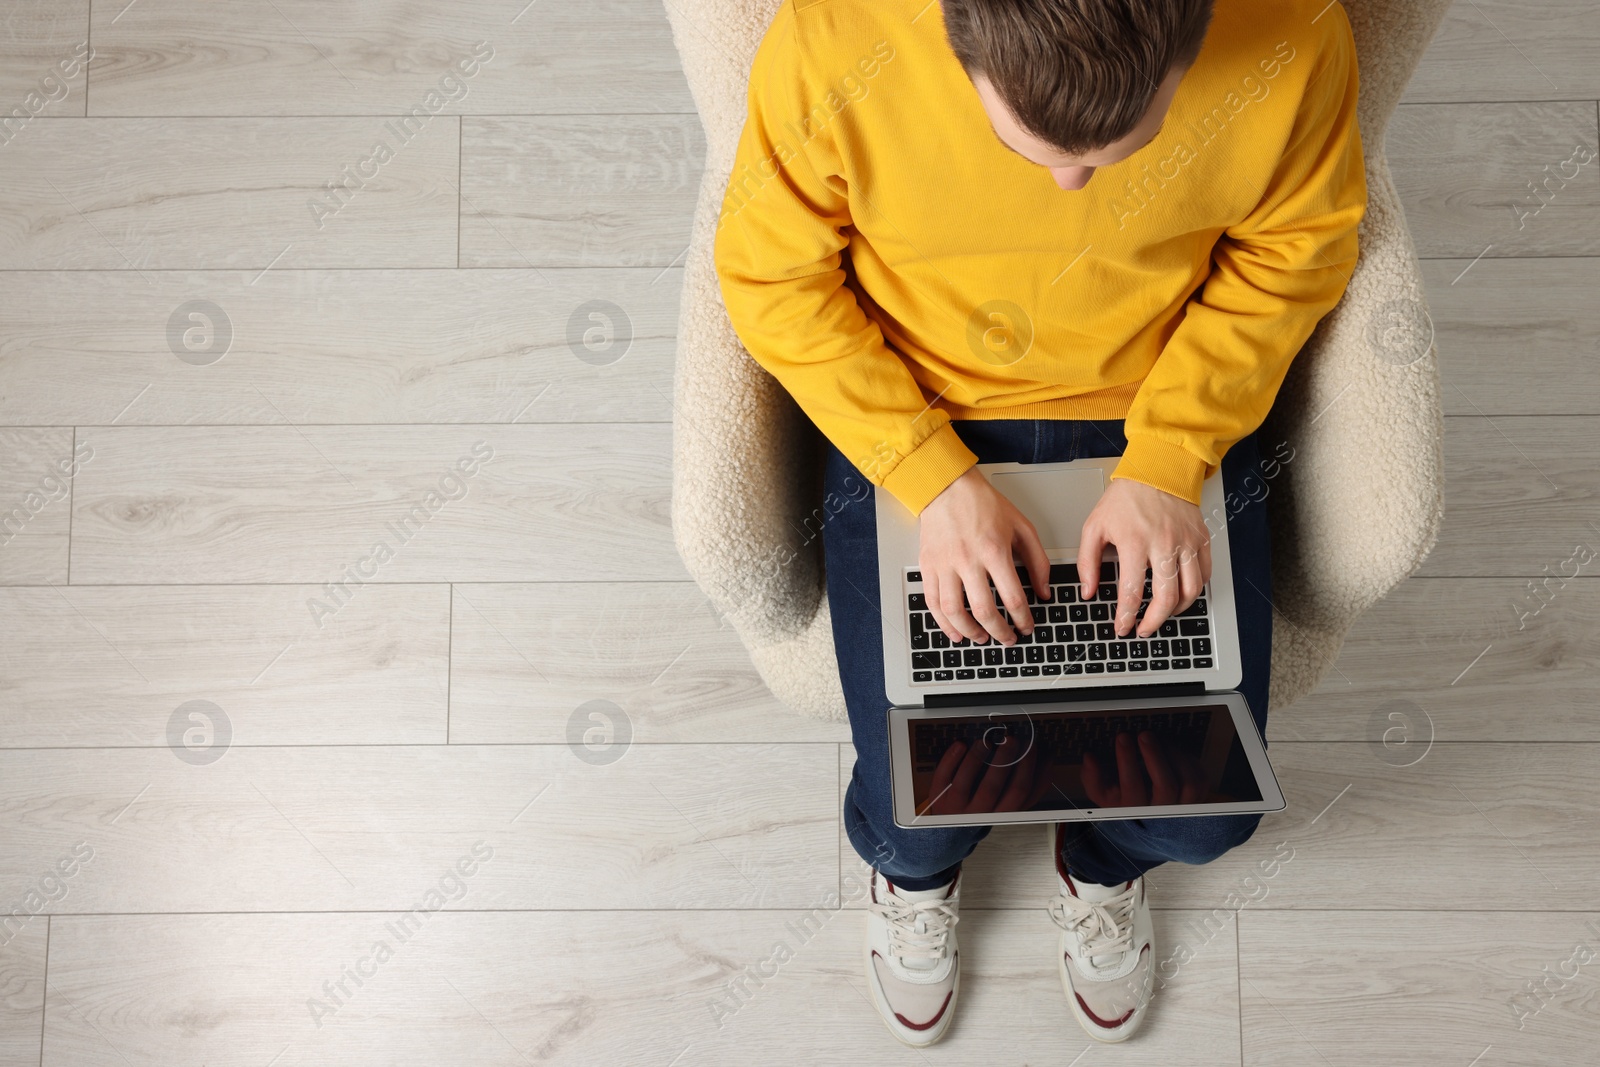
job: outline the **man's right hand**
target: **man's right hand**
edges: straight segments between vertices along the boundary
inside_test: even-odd
[[[1006,645],[1015,643],[1015,633],[995,603],[989,584],[991,577],[1008,613],[1023,633],[1032,634],[1034,625],[1025,592],[1016,572],[1013,553],[1023,561],[1038,599],[1051,600],[1050,563],[1034,525],[973,466],[937,496],[921,511],[919,562],[928,609],[942,630],[955,642],[969,637],[974,643],[985,644],[990,637]],[[972,606],[970,613],[963,603],[963,593]]]

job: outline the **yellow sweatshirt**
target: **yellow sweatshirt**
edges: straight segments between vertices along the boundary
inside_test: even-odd
[[[1123,419],[1129,445],[1114,472],[1195,502],[1229,446],[1260,426],[1301,343],[1343,294],[1355,259],[1367,188],[1356,118],[1357,66],[1344,8],[1323,0],[1218,0],[1204,48],[1183,80],[1157,139],[1124,161],[1097,170],[1083,190],[1062,191],[1046,169],[1014,154],[997,139],[970,81],[950,50],[938,0],[785,0],[754,56],[744,125],[714,240],[715,264],[731,320],[744,346],[865,476],[917,513],[978,459],[949,426],[950,419]]]

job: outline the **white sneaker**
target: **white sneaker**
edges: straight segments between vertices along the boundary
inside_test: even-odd
[[[938,1041],[949,1027],[960,982],[959,954],[954,929],[958,919],[960,872],[947,885],[924,891],[899,890],[875,868],[872,873],[865,952],[866,974],[875,1005],[894,1036],[907,1045],[921,1048]]]
[[[1143,876],[1115,886],[1104,886],[1071,878],[1059,854],[1058,824],[1049,824],[1048,839],[1059,882],[1059,894],[1050,904],[1051,919],[1061,928],[1057,962],[1064,990],[1074,1015],[1087,1034],[1103,1042],[1117,1042],[1129,1038],[1142,1021],[1151,998],[1153,986],[1153,928],[1146,896],[1146,881]]]

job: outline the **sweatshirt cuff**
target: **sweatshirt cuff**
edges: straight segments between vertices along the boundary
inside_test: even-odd
[[[895,466],[883,480],[882,486],[916,516],[937,496],[978,461],[977,457],[965,444],[947,421],[924,440]]]
[[[1208,473],[1208,464],[1182,447],[1153,436],[1137,435],[1131,437],[1119,463],[1110,478],[1126,478],[1152,486],[1196,505],[1200,504],[1202,484]]]

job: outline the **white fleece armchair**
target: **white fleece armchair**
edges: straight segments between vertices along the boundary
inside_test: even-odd
[[[1342,302],[1325,318],[1294,362],[1262,431],[1265,448],[1287,440],[1295,455],[1270,484],[1275,619],[1270,702],[1283,708],[1311,690],[1336,658],[1353,620],[1419,566],[1435,542],[1442,515],[1442,420],[1436,355],[1414,249],[1384,155],[1384,131],[1396,103],[1451,0],[1343,0],[1356,40],[1361,80],[1359,108],[1370,200],[1360,232],[1360,258]],[[775,697],[806,716],[840,721],[847,713],[838,676],[815,518],[822,514],[820,435],[782,387],[742,349],[723,304],[712,258],[714,229],[743,121],[750,62],[781,0],[664,0],[683,67],[706,132],[707,156],[685,271],[676,362],[672,517],[677,548],[700,587],[735,628]]]

